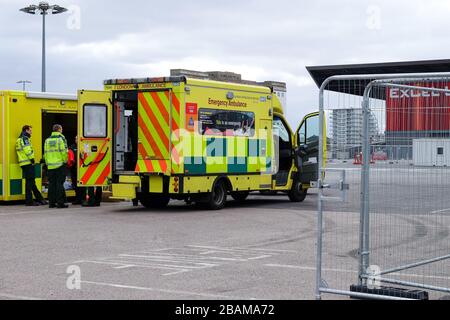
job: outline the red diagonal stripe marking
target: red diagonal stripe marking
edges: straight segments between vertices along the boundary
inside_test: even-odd
[[[172,155],[174,162],[178,165],[180,165],[180,157],[178,151],[174,146],[172,149]]]
[[[172,91],[172,102],[175,108],[178,113],[179,115],[180,113],[180,103],[178,99],[174,93]]]
[[[153,172],[155,171],[151,160],[146,160],[145,162],[148,172]]]
[[[161,169],[163,173],[166,173],[167,169],[168,165],[167,167],[167,162],[164,160],[160,160],[159,162]]]
[[[148,154],[145,148],[142,143],[138,143],[138,148],[139,152],[145,161],[148,156]]]
[[[152,123],[163,143],[165,147],[164,151],[168,152],[169,141],[167,135],[165,134],[153,112],[151,112],[151,108],[147,101],[142,94],[139,94],[139,99],[144,108],[145,111],[148,117]]]
[[[108,163],[108,164],[101,174],[99,178],[97,180],[95,184],[98,185],[103,185],[105,181],[109,175],[111,171],[111,163]]]
[[[87,183],[95,172],[100,163],[96,163],[94,164],[89,166],[87,170],[83,176],[81,180],[81,181],[84,185],[87,184]],[[95,159],[94,162],[96,162],[100,160],[105,154],[103,153],[99,153]]]
[[[169,125],[169,115],[168,111],[166,107],[161,100],[157,92],[150,92],[150,94],[153,100],[157,106],[167,125]]]
[[[180,106],[179,102],[177,98],[173,92],[165,91],[164,93],[169,101],[172,101],[172,104],[177,114],[178,115],[173,114],[172,119],[172,131],[176,132],[177,136],[177,138],[179,138],[178,134],[180,133],[177,131],[175,131],[179,129],[179,123],[178,125],[180,114]],[[170,99],[172,96],[172,100]],[[177,120],[178,118],[178,122]]]
[[[157,144],[153,138],[146,125],[141,116],[140,114],[138,117],[138,123],[141,130],[144,134],[145,137],[150,144],[150,145],[154,152],[157,157],[163,157],[161,152]]]

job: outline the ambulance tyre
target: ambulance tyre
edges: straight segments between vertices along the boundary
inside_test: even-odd
[[[296,202],[296,203],[304,201],[307,195],[307,189],[303,189],[303,186],[301,182],[297,180],[294,180],[292,188],[289,192],[288,195],[291,202]]]
[[[235,201],[241,202],[245,201],[248,197],[249,196],[249,192],[233,192],[232,191],[231,196]]]
[[[211,210],[219,210],[223,209],[226,203],[227,197],[227,186],[224,180],[220,179],[220,180],[216,181],[214,185],[213,189],[209,197],[209,201],[206,203],[207,207]]]
[[[152,195],[146,194],[148,195],[141,195],[140,200],[141,204],[146,208],[150,209],[154,208],[159,209],[164,208],[168,205],[170,201],[170,197],[162,195]]]

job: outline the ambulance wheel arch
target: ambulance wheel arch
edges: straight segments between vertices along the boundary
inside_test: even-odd
[[[228,194],[232,189],[232,185],[228,177],[224,176],[219,176],[215,181],[212,187],[212,189],[208,197],[207,201],[201,203],[202,205],[206,205],[210,210],[220,210],[224,208],[226,203]]]

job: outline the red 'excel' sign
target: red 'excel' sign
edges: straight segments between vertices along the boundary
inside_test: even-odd
[[[406,132],[423,131],[446,131],[450,130],[450,93],[433,91],[432,88],[447,89],[450,87],[450,83],[446,82],[436,83],[425,83],[410,83],[409,86],[416,86],[429,88],[431,89],[393,88],[388,88],[386,92],[387,131],[402,131]]]

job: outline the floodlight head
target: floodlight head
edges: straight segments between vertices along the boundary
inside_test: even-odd
[[[52,9],[52,14],[58,14],[63,13],[69,10],[65,8],[58,5],[55,5],[51,7]]]
[[[49,10],[51,6],[50,7],[49,3],[45,2],[40,2],[38,6],[40,7],[38,8],[42,11],[46,11]]]
[[[30,14],[36,14],[36,10],[39,8],[35,5],[30,5],[30,6],[20,9],[20,11]]]

